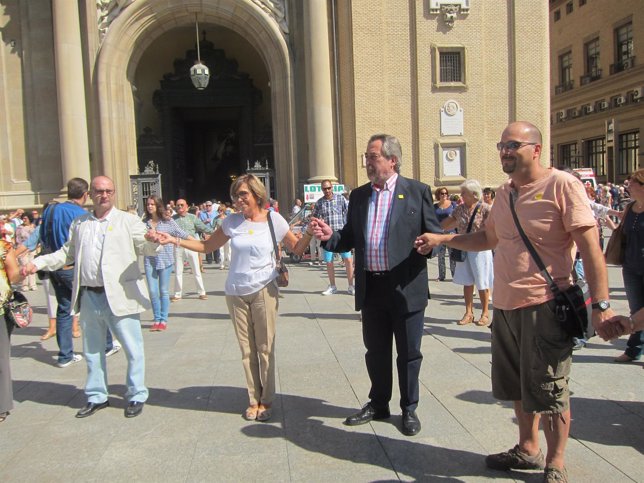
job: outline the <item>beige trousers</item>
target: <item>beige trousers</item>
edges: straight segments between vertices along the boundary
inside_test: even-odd
[[[264,404],[268,405],[272,404],[275,393],[275,377],[274,344],[278,304],[278,288],[272,281],[259,292],[244,296],[226,296],[226,300],[241,351],[243,366],[247,382],[250,405]]]

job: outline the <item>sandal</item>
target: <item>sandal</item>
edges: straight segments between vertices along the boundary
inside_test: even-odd
[[[272,414],[272,411],[270,405],[268,405],[260,404],[258,413],[257,414],[257,421],[263,421],[261,422],[267,421],[271,418]]]
[[[40,340],[43,341],[44,341],[56,336],[56,332],[52,332],[48,331],[46,333],[41,336]]]
[[[482,326],[482,327],[490,325],[489,324],[489,316],[486,314],[482,314],[480,318],[476,323],[477,326]]]
[[[0,423],[1,423],[6,420],[6,418],[11,414],[8,411],[7,412],[1,413],[0,416]]]
[[[243,415],[244,419],[249,421],[253,421],[257,419],[259,407],[256,405],[250,405],[245,411]]]
[[[472,323],[474,320],[474,315],[472,314],[468,314],[466,313],[463,317],[457,324],[458,325],[466,325]]]

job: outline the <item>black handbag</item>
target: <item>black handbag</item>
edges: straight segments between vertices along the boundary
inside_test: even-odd
[[[518,231],[524,243],[548,284],[551,291],[555,296],[555,315],[565,332],[572,338],[588,339],[594,335],[594,331],[590,323],[591,317],[591,297],[588,285],[584,280],[580,279],[575,283],[565,290],[560,290],[547,270],[544,263],[520,225],[514,206],[514,199],[516,192],[512,191],[509,196],[511,213]]]
[[[26,298],[21,292],[14,291],[8,301],[3,306],[5,321],[10,325],[19,328],[27,327],[32,322],[33,314],[33,310]]]
[[[453,248],[449,248],[449,254],[450,260],[457,262],[464,262],[468,253],[459,249]],[[481,204],[479,201],[476,206],[471,216],[465,234],[470,232],[476,215]]]
[[[278,276],[276,279],[277,285],[280,287],[287,287],[289,283],[289,276],[288,269],[281,257],[277,246],[275,234],[273,225],[271,217],[271,213],[269,210],[267,217],[272,240],[274,249],[275,256],[277,267]]]

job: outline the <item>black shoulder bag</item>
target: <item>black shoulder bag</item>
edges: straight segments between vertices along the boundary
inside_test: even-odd
[[[589,339],[594,333],[591,323],[591,297],[587,283],[581,279],[567,289],[562,291],[556,284],[547,270],[542,260],[522,228],[515,210],[514,202],[515,192],[509,194],[510,207],[514,222],[524,243],[548,284],[550,289],[555,296],[555,302],[556,306],[555,313],[557,319],[566,333],[571,337]]]
[[[449,248],[449,254],[450,260],[457,262],[464,262],[468,253],[459,249],[453,248]],[[481,204],[479,201],[476,206],[471,216],[465,234],[470,232],[476,215]]]
[[[269,211],[267,215],[268,223],[271,235],[274,251],[275,256],[278,275],[276,280],[279,287],[287,287],[289,282],[289,276],[288,269],[282,259],[280,255],[280,251],[278,249],[273,225],[272,221],[271,212]]]

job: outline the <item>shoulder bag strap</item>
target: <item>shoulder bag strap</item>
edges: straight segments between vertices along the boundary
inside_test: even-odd
[[[273,225],[272,220],[271,212],[269,211],[267,215],[267,217],[269,228],[271,235],[273,246],[274,248],[275,258],[278,264],[279,265],[281,258],[279,253],[280,253],[277,247],[276,239]]]
[[[548,284],[551,291],[556,294],[560,291],[558,287],[547,270],[546,267],[541,258],[525,233],[518,219],[514,204],[514,199],[516,195],[516,191],[510,191],[509,198],[510,209],[517,229],[524,243]]]
[[[469,233],[470,232],[476,215],[478,211],[481,204],[482,203],[478,202],[470,218],[466,232],[467,233]]]

